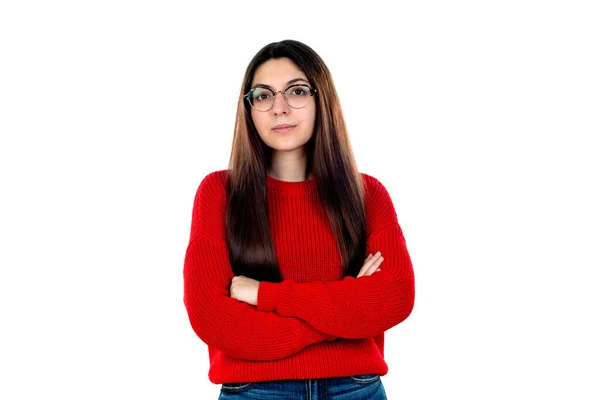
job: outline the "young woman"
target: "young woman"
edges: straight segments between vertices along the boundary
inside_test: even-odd
[[[265,45],[247,66],[239,98],[229,169],[210,172],[200,183],[193,204],[190,238],[184,260],[184,301],[193,330],[208,347],[210,366],[208,376],[211,382],[222,385],[220,399],[387,399],[380,377],[389,371],[384,356],[384,332],[407,318],[413,309],[415,292],[413,267],[391,198],[383,184],[375,178],[357,170],[339,101],[330,72],[318,54],[305,44],[290,39]]]

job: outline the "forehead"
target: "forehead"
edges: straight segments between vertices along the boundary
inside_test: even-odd
[[[289,58],[282,58],[278,59],[271,59],[259,66],[255,72],[251,85],[254,86],[258,84],[268,85],[275,88],[284,86],[289,81],[296,78],[303,78],[307,80],[306,76]]]

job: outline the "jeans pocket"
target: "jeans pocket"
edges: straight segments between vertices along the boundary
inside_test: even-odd
[[[350,376],[350,379],[354,382],[360,384],[370,384],[375,382],[379,380],[381,375],[377,374],[362,374],[360,375],[356,375]]]
[[[251,382],[247,382],[245,383],[225,383],[221,385],[221,391],[225,392],[226,393],[238,393],[246,391],[251,387],[253,383]]]

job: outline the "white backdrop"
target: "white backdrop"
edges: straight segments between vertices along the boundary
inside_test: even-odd
[[[183,264],[195,191],[205,174],[228,166],[238,90],[249,60],[264,44],[289,38],[305,42],[322,56],[334,76],[360,170],[381,180],[392,196],[416,272],[416,301],[412,316],[386,333],[386,359],[391,370],[382,378],[389,399],[600,399],[598,291],[599,245],[598,144],[600,99],[599,14],[590,1],[432,1],[331,5],[325,1],[283,2],[225,2],[217,6],[195,1],[3,1],[0,6],[0,312],[0,399],[217,399],[219,388],[208,380],[208,350],[191,329],[183,303]]]

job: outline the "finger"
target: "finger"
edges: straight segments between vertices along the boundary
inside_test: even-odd
[[[373,263],[377,262],[377,261],[381,256],[379,252],[372,257],[372,258],[365,262],[365,266],[368,268],[373,265]]]
[[[362,276],[366,273],[367,269],[367,267],[366,269],[364,265],[359,272],[357,276],[357,278],[358,278]]]
[[[357,278],[362,276],[367,271],[369,264],[370,266],[369,261],[372,257],[372,255],[370,253],[369,255],[365,260],[362,267],[357,276]]]
[[[357,278],[367,274],[369,270],[377,261],[381,256],[380,257],[380,252],[378,252],[374,256],[370,254],[357,276]]]
[[[371,275],[378,269],[382,262],[383,262],[384,258],[381,256],[369,267],[367,272],[364,274],[369,275]]]

